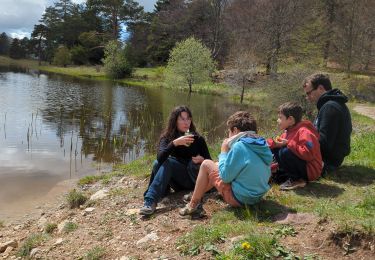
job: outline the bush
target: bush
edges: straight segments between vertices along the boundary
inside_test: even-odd
[[[57,224],[55,223],[48,223],[46,224],[44,229],[47,234],[49,234],[53,233],[53,231],[57,228]]]
[[[82,65],[87,63],[88,61],[88,50],[82,46],[80,45],[76,45],[78,46],[74,46],[70,51],[71,55],[71,59],[74,64],[78,65]]]
[[[109,77],[114,79],[118,79],[130,76],[132,74],[133,68],[131,64],[127,60],[125,57],[125,51],[117,41],[111,41],[106,45],[105,50],[105,52],[103,62],[106,73]]]
[[[351,80],[349,83],[349,91],[348,96],[357,100],[360,101],[375,102],[375,82],[369,82],[367,83],[357,79],[358,80]]]
[[[65,67],[71,63],[71,54],[68,48],[64,46],[61,46],[56,50],[53,61],[54,64],[59,66],[63,66]]]
[[[41,234],[32,234],[26,239],[19,249],[17,253],[17,256],[21,257],[25,257],[29,255],[32,249],[36,247],[42,243],[46,238],[46,237]]]
[[[74,189],[72,191],[71,190],[67,196],[67,201],[71,209],[76,208],[77,208],[81,205],[82,205],[86,202],[87,198],[83,193],[79,192]]]
[[[170,56],[167,67],[167,83],[171,82],[174,84],[179,81],[181,81],[189,86],[189,92],[192,92],[192,85],[198,83],[209,81],[211,74],[215,68],[215,64],[211,56],[210,50],[199,41],[192,37],[181,42],[177,43],[176,47],[171,51]]]
[[[72,222],[68,222],[64,225],[63,230],[65,233],[69,233],[72,232],[78,228],[78,225],[76,223]]]
[[[97,260],[102,259],[105,253],[105,249],[103,247],[97,246],[88,251],[84,258],[86,260]]]

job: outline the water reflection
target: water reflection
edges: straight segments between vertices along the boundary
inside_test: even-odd
[[[25,176],[38,176],[37,181],[42,183],[39,172],[45,177],[45,185],[51,188],[53,184],[65,179],[76,178],[86,174],[92,174],[97,170],[118,162],[128,162],[148,153],[155,153],[156,142],[172,108],[177,105],[186,104],[191,108],[197,128],[207,138],[208,144],[224,136],[226,118],[241,107],[224,98],[194,94],[188,99],[186,93],[160,89],[149,89],[125,86],[106,81],[100,82],[73,78],[57,75],[49,75],[36,71],[21,69],[14,70],[9,68],[0,68],[0,182],[4,185],[27,185],[26,182],[14,181]],[[2,200],[5,195],[0,194],[0,214]]]

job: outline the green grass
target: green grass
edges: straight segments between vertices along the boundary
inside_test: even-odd
[[[32,249],[38,246],[44,241],[48,238],[45,235],[41,234],[37,233],[39,234],[32,234],[28,237],[26,239],[22,244],[18,250],[17,252],[17,256],[22,257],[28,257]]]
[[[68,204],[71,209],[76,208],[77,208],[82,205],[87,201],[87,197],[81,192],[78,191],[74,189],[70,191],[67,196],[67,200]]]
[[[54,232],[54,230],[56,230],[58,226],[56,223],[48,223],[46,224],[44,229],[47,234],[50,234]]]
[[[96,260],[103,259],[103,258],[105,254],[105,249],[103,247],[97,246],[88,251],[85,255],[83,259],[88,260]]]
[[[68,222],[64,225],[63,230],[65,233],[69,233],[75,231],[77,228],[78,230],[78,225],[76,223],[72,222]]]

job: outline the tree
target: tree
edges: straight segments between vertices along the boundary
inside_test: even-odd
[[[61,66],[67,67],[66,66],[71,63],[71,55],[69,49],[65,46],[60,46],[57,50],[54,57],[54,64]]]
[[[34,25],[34,29],[31,35],[31,38],[35,40],[37,43],[37,53],[39,64],[41,66],[42,54],[44,50],[43,47],[45,47],[45,43],[44,45],[43,42],[46,41],[48,30],[46,26],[42,24],[37,24],[39,25]]]
[[[115,40],[109,42],[108,43],[105,48],[104,61],[103,59],[104,68],[107,74],[110,78],[117,79],[126,77],[131,75],[133,69],[130,63],[126,60],[124,50],[119,42]]]
[[[9,51],[9,56],[14,59],[19,59],[23,57],[24,56],[20,41],[19,39],[15,38],[12,42]]]
[[[9,49],[9,39],[6,33],[4,31],[1,35],[0,33],[0,55],[8,55]]]
[[[168,61],[167,70],[167,75],[170,77],[182,80],[186,84],[189,86],[189,93],[192,93],[192,84],[203,82],[209,80],[212,72],[215,68],[215,64],[211,56],[210,50],[206,47],[199,41],[192,37],[191,37],[181,42],[177,43],[176,47],[171,51],[170,57]]]

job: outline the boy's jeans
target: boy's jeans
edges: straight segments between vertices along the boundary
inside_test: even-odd
[[[153,168],[148,189],[145,192],[143,197],[151,199],[156,203],[162,199],[168,192],[170,187],[172,187],[174,191],[187,190],[193,190],[194,188],[199,169],[199,165],[194,164],[191,160],[178,160],[174,157],[170,157],[160,165],[158,161],[154,162]]]
[[[279,169],[284,172],[285,177],[289,178],[293,181],[295,181],[301,179],[308,181],[306,165],[306,161],[303,160],[298,157],[286,147],[284,147],[280,148],[272,149],[272,153],[273,153],[275,158],[279,165]]]

